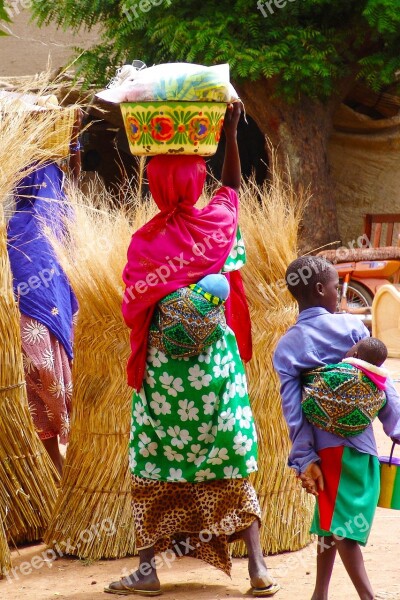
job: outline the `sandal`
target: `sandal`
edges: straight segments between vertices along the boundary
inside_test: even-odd
[[[266,580],[268,581],[267,585],[266,585],[262,587],[257,586],[257,587],[253,586],[252,588],[252,592],[253,596],[258,597],[265,597],[272,596],[278,592],[281,588],[279,584],[271,579],[272,580]]]
[[[121,580],[116,582],[111,583],[109,586],[104,588],[104,592],[117,595],[140,595],[150,597],[154,596],[158,596],[162,594],[161,588],[154,590],[148,590],[140,588],[131,587],[127,586]]]

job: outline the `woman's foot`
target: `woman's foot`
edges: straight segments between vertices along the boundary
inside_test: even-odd
[[[256,518],[249,527],[241,532],[241,536],[247,547],[249,560],[248,569],[253,590],[253,595],[257,597],[273,596],[280,588],[279,584],[270,576],[264,559],[261,547],[259,534],[260,526]]]
[[[128,595],[133,594],[147,596],[155,596],[161,594],[160,582],[155,571],[153,571],[148,575],[144,575],[138,570],[130,575],[110,584],[110,585],[103,590],[108,593],[112,593],[118,595]]]
[[[260,565],[259,569],[258,567],[251,575],[249,568],[250,579],[252,590],[253,596],[260,597],[265,597],[274,595],[280,588],[279,584],[270,576],[267,567],[264,565]]]

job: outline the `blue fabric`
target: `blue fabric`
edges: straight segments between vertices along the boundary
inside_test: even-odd
[[[21,312],[45,325],[64,347],[70,359],[72,359],[72,319],[79,305],[67,279],[56,257],[51,244],[44,232],[48,228],[58,239],[62,239],[64,218],[70,210],[65,200],[62,189],[64,175],[58,165],[52,163],[39,168],[20,181],[15,191],[16,211],[10,220],[8,226],[8,249],[13,277],[14,292]]]
[[[279,341],[274,356],[274,366],[280,378],[281,386],[282,405],[285,418],[288,424],[292,446],[288,465],[296,469],[298,473],[303,472],[308,465],[319,460],[317,452],[327,447],[348,446],[362,452],[377,456],[377,450],[372,425],[359,435],[352,438],[342,438],[313,426],[306,420],[301,407],[302,389],[301,374],[305,371],[328,364],[340,362],[351,347],[360,340],[369,336],[369,332],[356,316],[345,314],[332,314],[320,307],[312,307],[301,312],[296,323]],[[392,382],[388,377],[385,391],[387,399],[385,407],[379,412],[378,417],[382,423],[386,434],[391,437],[400,437],[400,400]]]
[[[221,300],[225,300],[229,297],[230,287],[227,278],[223,275],[219,274],[210,274],[201,279],[197,284],[199,286],[205,291],[221,299]]]

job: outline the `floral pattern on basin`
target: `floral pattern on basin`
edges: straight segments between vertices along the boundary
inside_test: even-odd
[[[120,105],[131,153],[135,155],[176,154],[195,154],[207,156],[215,153],[220,139],[226,107],[226,103],[203,103],[167,102],[160,103],[148,102],[140,103],[124,103]]]

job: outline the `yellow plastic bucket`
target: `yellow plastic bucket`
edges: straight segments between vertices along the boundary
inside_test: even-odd
[[[396,509],[400,511],[400,459],[392,457],[393,455],[395,444],[393,444],[390,456],[389,457],[385,456],[379,458],[381,470],[380,469],[381,479],[381,487],[380,496],[378,502],[379,507]]]

